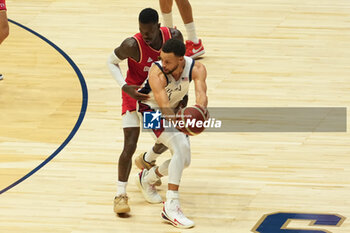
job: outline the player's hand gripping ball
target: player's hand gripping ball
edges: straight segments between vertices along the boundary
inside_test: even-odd
[[[177,125],[177,129],[189,136],[194,136],[199,134],[205,130],[204,123],[205,121],[209,119],[209,113],[207,109],[198,105],[193,105],[195,106],[186,107],[179,110],[176,115],[178,120],[179,121],[184,123]]]

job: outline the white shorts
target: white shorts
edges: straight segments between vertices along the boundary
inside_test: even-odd
[[[122,115],[122,124],[123,128],[138,127],[140,127],[140,119],[138,113],[135,111],[131,111],[133,112],[126,111],[126,113]]]

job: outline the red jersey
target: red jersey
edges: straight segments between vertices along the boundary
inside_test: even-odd
[[[156,50],[146,44],[142,37],[141,33],[137,33],[132,37],[137,41],[140,54],[140,61],[138,62],[131,58],[128,58],[128,68],[126,80],[127,84],[134,85],[140,85],[144,82],[148,75],[148,72],[153,62],[157,61],[160,54],[160,50]],[[162,35],[163,44],[169,39],[171,38],[171,34],[169,28],[165,27],[160,28]]]
[[[146,79],[148,75],[148,72],[153,62],[157,61],[160,54],[160,50],[156,50],[146,44],[142,37],[141,33],[137,33],[132,37],[137,41],[140,54],[140,59],[138,62],[131,58],[128,58],[128,67],[127,76],[125,80],[127,84],[132,85],[141,85]],[[131,97],[122,90],[122,115],[127,111],[136,111],[136,100]],[[163,44],[171,38],[171,33],[169,28],[165,27],[160,28],[161,31]]]
[[[6,5],[5,0],[0,0],[0,10],[7,10],[6,7]]]

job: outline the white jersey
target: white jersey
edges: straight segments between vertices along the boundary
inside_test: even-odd
[[[163,72],[163,73],[167,81],[167,86],[165,87],[170,104],[170,108],[175,108],[188,92],[190,83],[192,80],[192,70],[195,62],[191,57],[184,56],[185,62],[185,66],[182,73],[180,77],[177,82],[171,74],[167,75]],[[139,92],[141,93],[148,94],[150,98],[146,100],[138,101],[142,104],[146,104],[152,109],[159,109],[159,105],[157,103],[155,99],[152,91],[150,87],[148,77],[143,84]],[[156,65],[163,71],[162,66],[162,61],[158,61],[152,64]]]

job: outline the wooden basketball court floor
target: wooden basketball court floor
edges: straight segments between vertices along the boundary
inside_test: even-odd
[[[196,222],[196,227],[184,231],[162,222],[160,217],[161,205],[147,204],[132,181],[137,169],[133,167],[128,187],[131,209],[130,217],[120,218],[113,213],[113,199],[116,191],[117,163],[123,142],[120,111],[120,89],[109,73],[105,62],[109,54],[122,40],[138,31],[137,16],[142,8],[151,7],[159,10],[158,1],[139,1],[45,0],[39,1],[7,0],[8,17],[15,22],[10,22],[10,35],[0,47],[0,71],[6,78],[0,82],[0,210],[0,232],[49,232],[53,233],[108,232],[225,232],[243,233],[250,232],[274,233],[285,232],[272,224],[262,230],[257,227],[263,221],[262,217],[273,213],[324,214],[331,216],[343,216],[336,226],[312,225],[318,217],[302,220],[291,217],[282,228],[295,229],[291,232],[321,232],[350,233],[350,182],[349,133],[317,133],[313,132],[293,133],[244,133],[240,132],[222,133],[205,133],[191,138],[192,152],[192,165],[184,171],[181,186],[181,202],[185,214]],[[208,72],[209,107],[348,107],[350,100],[350,2],[346,0],[301,1],[265,0],[229,0],[209,1],[191,0],[198,34],[204,43],[206,54],[200,61],[206,65]],[[148,150],[154,141],[150,135],[142,133],[136,154]],[[174,24],[187,36],[175,4],[174,5]],[[166,186],[159,188],[160,195],[165,198]],[[167,159],[171,155],[167,153],[160,160]],[[191,91],[190,104],[195,102]],[[126,73],[126,62],[121,67]]]

